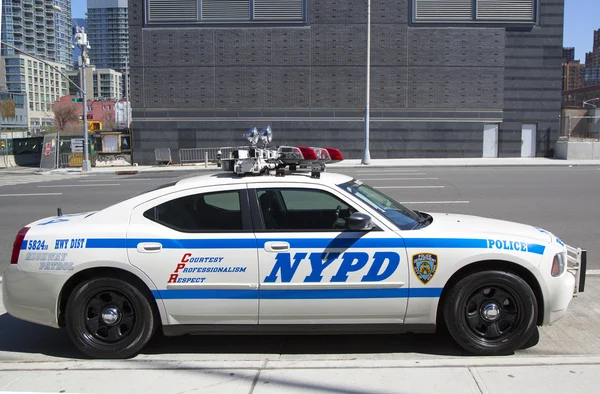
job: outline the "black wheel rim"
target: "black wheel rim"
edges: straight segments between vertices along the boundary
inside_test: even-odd
[[[524,308],[521,298],[511,289],[504,286],[496,285],[491,285],[478,288],[469,295],[465,304],[465,322],[471,336],[480,341],[489,343],[492,342],[500,342],[507,338],[520,325]]]
[[[84,316],[86,335],[90,338],[103,343],[113,344],[121,341],[128,337],[133,330],[136,322],[136,311],[134,305],[126,295],[119,291],[112,289],[98,292],[87,301],[84,312]]]

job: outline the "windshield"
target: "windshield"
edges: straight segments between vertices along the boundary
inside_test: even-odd
[[[391,198],[371,187],[357,180],[338,185],[342,189],[363,201],[380,213],[402,230],[411,230],[424,223],[424,219],[418,214],[405,207]]]

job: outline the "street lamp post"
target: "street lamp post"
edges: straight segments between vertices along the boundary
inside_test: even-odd
[[[365,114],[364,137],[364,149],[361,164],[366,165],[370,164],[369,137],[370,129],[369,131],[370,111],[370,79],[371,37],[371,0],[367,0],[367,37],[366,82],[366,97]]]
[[[82,88],[78,90],[82,93],[83,107],[83,150],[82,173],[88,172],[91,168],[89,157],[88,140],[87,115],[86,79],[86,72],[85,72],[88,59],[87,54],[87,50],[91,48],[87,39],[87,35],[84,30],[74,19],[69,16],[70,18],[77,28],[75,36],[75,44],[81,48],[81,73],[82,75],[81,80]],[[62,8],[56,5],[53,5],[53,9],[64,14]]]

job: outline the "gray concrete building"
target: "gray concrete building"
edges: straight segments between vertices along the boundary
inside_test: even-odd
[[[275,144],[339,147],[347,158],[361,158],[363,147],[366,75],[367,0],[129,0],[129,14],[134,162],[154,163],[154,148],[170,147],[175,159],[180,148],[231,146],[246,142],[240,136],[248,128],[272,125]],[[564,0],[372,0],[371,55],[371,158],[432,157],[549,156],[559,133]]]
[[[122,74],[112,69],[104,69],[91,65],[86,68],[86,93],[88,97],[97,100],[118,100],[122,98]],[[81,85],[81,69],[68,72],[67,74],[73,83],[70,84],[69,94],[79,96],[80,93],[74,85]]]

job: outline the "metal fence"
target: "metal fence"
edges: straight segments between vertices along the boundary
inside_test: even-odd
[[[575,139],[600,140],[600,116],[567,116],[562,121],[562,129],[561,136],[569,141]]]
[[[248,148],[246,147],[222,147],[218,148],[197,148],[179,149],[179,160],[181,165],[197,163],[216,163],[218,160],[218,153],[221,153],[220,159],[230,158],[234,150]]]

